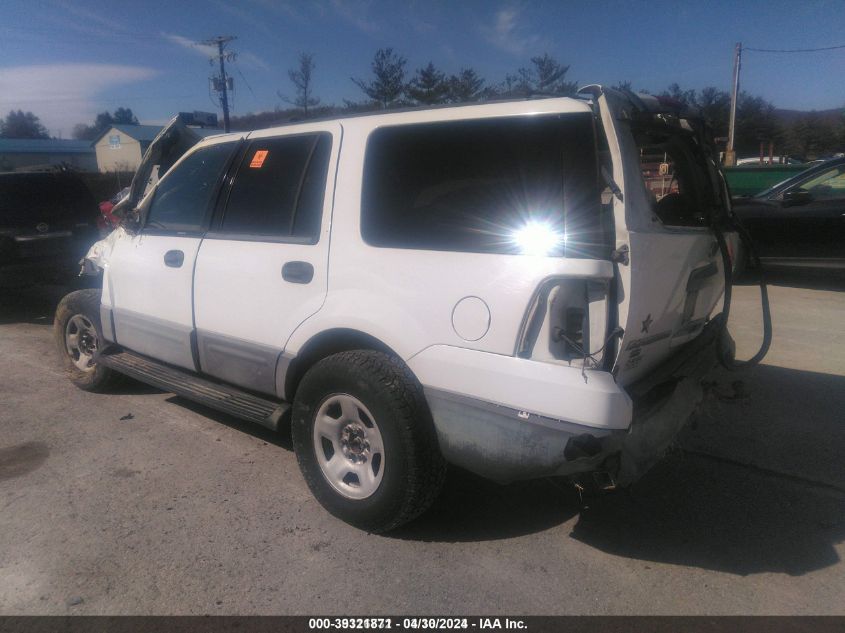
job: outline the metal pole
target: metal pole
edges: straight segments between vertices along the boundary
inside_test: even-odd
[[[220,74],[221,88],[222,92],[221,97],[221,105],[223,110],[224,120],[224,128],[225,132],[230,132],[230,126],[229,107],[227,77],[224,64],[226,56],[224,51],[225,45],[237,38],[233,36],[217,36],[201,43],[208,46],[217,45]],[[210,61],[213,63],[213,55]]]
[[[731,97],[728,144],[725,155],[725,166],[733,166],[736,164],[735,144],[735,132],[737,101],[739,94],[739,81],[741,65],[742,43],[736,43],[733,73],[733,83]]]
[[[219,62],[222,85],[222,96],[221,100],[224,119],[224,130],[227,134],[230,130],[230,125],[229,110],[227,90],[227,83],[224,62],[223,48],[224,42],[222,38],[217,40],[219,56]]]

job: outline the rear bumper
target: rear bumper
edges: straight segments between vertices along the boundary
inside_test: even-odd
[[[558,475],[567,475],[610,470],[617,483],[624,485],[634,482],[660,459],[677,434],[690,418],[704,398],[704,382],[717,363],[718,322],[714,321],[707,325],[701,335],[686,345],[645,379],[627,389],[634,403],[633,416],[626,429],[603,428],[546,417],[429,387],[425,389],[443,455],[449,462],[491,479],[502,482]]]

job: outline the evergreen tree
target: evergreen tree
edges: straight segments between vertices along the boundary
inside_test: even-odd
[[[368,82],[360,79],[352,78],[353,82],[372,100],[380,104],[382,108],[387,108],[396,104],[406,92],[405,75],[406,59],[394,52],[392,48],[377,49],[371,67],[374,78]]]
[[[449,101],[457,103],[478,101],[485,97],[484,85],[485,81],[472,68],[462,68],[457,75],[452,75],[448,81],[448,97]]]
[[[47,131],[41,123],[39,117],[28,111],[24,112],[21,110],[11,110],[5,119],[0,119],[0,138],[35,139],[46,139],[50,137]]]
[[[415,75],[409,83],[407,89],[407,93],[409,97],[420,104],[429,105],[443,103],[445,102],[450,91],[450,85],[446,78],[445,74],[437,69],[431,61],[427,66],[417,70]]]

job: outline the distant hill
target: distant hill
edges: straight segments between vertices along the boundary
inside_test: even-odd
[[[836,124],[842,120],[845,112],[845,108],[837,108],[813,111],[808,111],[774,108],[774,115],[784,124],[789,124],[795,121],[803,118],[811,114],[815,114],[820,120],[832,124]]]

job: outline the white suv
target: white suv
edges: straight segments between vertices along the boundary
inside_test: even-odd
[[[207,138],[188,150],[143,197],[150,165],[142,166],[133,188],[134,218],[90,251],[85,269],[103,274],[102,290],[69,294],[57,309],[56,343],[73,382],[85,389],[102,390],[121,373],[274,429],[290,416],[295,451],[305,479],[318,500],[334,515],[370,531],[387,531],[419,515],[436,498],[447,462],[501,482],[555,475],[594,474],[604,486],[630,483],[658,458],[702,398],[702,378],[714,367],[721,324],[710,316],[724,289],[724,264],[712,228],[727,214],[725,188],[700,122],[657,101],[591,86],[581,98],[551,98],[360,116]],[[644,186],[643,165],[657,155],[671,184],[659,200]],[[162,146],[179,145],[163,134],[144,160],[161,160]]]

